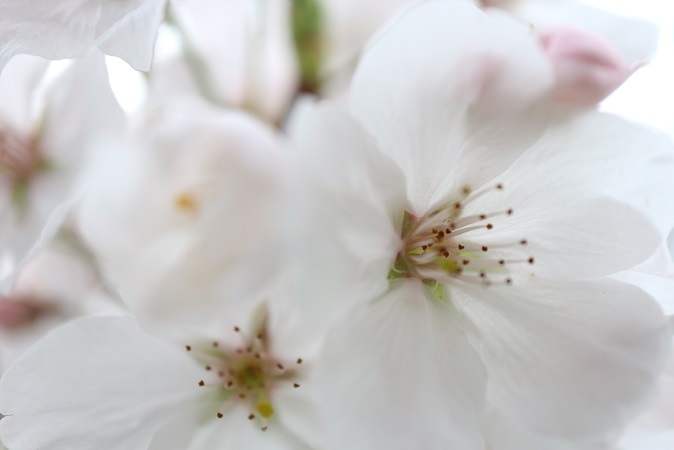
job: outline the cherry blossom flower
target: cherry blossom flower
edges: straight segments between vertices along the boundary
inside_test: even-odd
[[[222,110],[197,99],[183,100],[149,112],[125,147],[104,156],[92,171],[93,182],[78,212],[78,226],[85,242],[98,259],[105,276],[120,292],[131,309],[144,323],[180,320],[183,324],[191,319],[198,323],[213,315],[214,305],[221,303],[237,304],[255,293],[277,269],[277,254],[274,250],[275,216],[285,177],[284,141],[278,133],[260,121],[243,112]]]
[[[306,283],[306,312],[316,326],[334,325],[318,367],[323,410],[341,419],[328,422],[336,448],[459,448],[463,449],[592,448],[609,443],[646,401],[669,348],[670,331],[658,305],[642,291],[606,276],[632,267],[652,254],[661,238],[650,217],[638,211],[642,198],[622,201],[613,197],[614,177],[600,172],[616,170],[624,183],[640,193],[655,190],[640,174],[656,163],[672,167],[671,142],[612,117],[592,112],[546,116],[540,107],[553,87],[551,67],[526,28],[499,14],[485,14],[462,2],[427,2],[411,10],[377,39],[364,57],[353,81],[351,109],[358,121],[336,109],[321,107],[297,119],[292,128],[303,170],[296,178],[308,180],[299,209],[295,250],[298,276]],[[605,167],[606,152],[619,156]],[[641,149],[632,146],[643,138],[649,145]]]
[[[105,151],[105,143],[121,130],[124,124],[123,117],[110,89],[102,57],[91,56],[75,62],[58,78],[44,88],[39,88],[46,69],[46,61],[35,57],[23,56],[12,61],[0,78],[0,229],[0,246],[19,262],[35,244],[49,220],[53,219],[50,234],[69,209],[64,206],[79,195],[83,171],[87,158],[99,151]]]
[[[232,325],[214,334],[201,333],[185,344],[160,339],[146,332],[131,318],[95,318],[81,319],[56,330],[30,350],[0,380],[0,409],[5,417],[0,420],[0,437],[11,449],[48,448],[168,449],[243,448],[308,449],[321,445],[320,426],[313,411],[311,386],[306,384],[310,374],[314,337],[302,334],[297,322],[288,314],[276,316],[271,312],[268,320],[260,313],[247,324]],[[45,374],[36,379],[33,374]]]

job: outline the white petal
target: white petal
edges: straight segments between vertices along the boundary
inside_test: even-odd
[[[382,150],[393,157],[407,175],[409,198],[415,213],[423,214],[430,205],[465,185],[477,188],[508,166],[539,134],[539,118],[531,114],[530,107],[552,84],[551,68],[526,28],[512,19],[498,15],[488,16],[467,2],[436,2],[422,2],[379,34],[364,54],[353,81],[352,108],[379,140]]]
[[[78,57],[93,49],[95,45],[99,45],[103,51],[108,51],[113,55],[122,57],[139,70],[149,70],[157,28],[163,16],[165,0],[66,0],[59,2],[57,7],[43,0],[29,0],[18,2],[11,0],[3,0],[0,4],[0,71],[13,55],[24,53],[40,56],[49,59],[58,59]]]
[[[104,1],[101,5],[101,18],[97,26],[96,35],[96,43],[98,48],[108,55],[120,57],[137,70],[146,71],[150,70],[153,57],[154,46],[159,26],[164,18],[167,0],[127,0],[122,2],[118,1]]]
[[[606,279],[562,284],[531,283],[522,287],[516,286],[490,289],[468,288],[454,291],[455,304],[472,319],[478,332],[475,338],[482,343],[482,357],[489,375],[489,401],[498,410],[520,422],[522,426],[540,434],[570,440],[584,441],[613,435],[635,415],[653,393],[657,376],[669,351],[671,331],[658,306],[642,290],[616,281]]]
[[[670,137],[655,130],[629,122],[609,114],[589,112],[566,121],[561,121],[550,127],[545,137],[523,156],[520,169],[528,170],[527,176],[537,177],[542,184],[552,179],[566,180],[567,185],[581,185],[584,190],[605,193],[646,213],[655,223],[664,238],[674,226],[674,197],[665,193],[674,191],[674,145]],[[531,164],[536,164],[538,169],[534,171],[526,168],[525,162]],[[518,164],[512,167],[513,173],[517,171]]]
[[[654,298],[662,308],[665,314],[669,315],[674,314],[674,263],[665,241],[653,255],[645,261],[632,269],[612,275],[612,278],[635,285],[642,289]]]
[[[489,450],[511,450],[534,449],[557,450],[607,450],[611,448],[609,444],[612,439],[600,438],[583,440],[579,439],[568,439],[564,437],[536,433],[522,424],[516,416],[508,416],[499,411],[490,410],[485,419],[485,438],[489,446]]]
[[[649,407],[647,411],[628,427],[620,442],[619,450],[668,450],[674,447],[674,353],[671,353],[665,369],[660,378],[660,388],[656,401]]]
[[[393,162],[377,150],[374,140],[347,114],[335,108],[307,106],[293,122],[293,134],[296,144],[300,169],[295,177],[297,194],[294,201],[298,210],[290,224],[294,239],[289,252],[296,261],[292,266],[300,280],[306,304],[319,327],[327,320],[336,320],[361,299],[368,299],[380,294],[387,288],[387,275],[401,244],[400,231],[405,203],[404,178]]]
[[[316,383],[322,391],[322,410],[333,432],[334,448],[363,449],[394,448],[452,448],[468,450],[484,449],[478,423],[483,408],[485,375],[482,365],[467,339],[460,314],[449,304],[441,304],[426,286],[417,281],[404,281],[368,307],[364,307],[335,327],[319,363]]]
[[[14,54],[26,53],[50,59],[59,59],[79,56],[92,48],[94,32],[99,15],[100,0],[70,0],[59,3],[58,7],[46,4],[44,0],[29,0],[18,2],[11,0],[3,0],[0,4],[0,71]]]
[[[118,449],[145,448],[159,427],[183,413],[201,393],[197,385],[201,372],[182,349],[152,337],[140,329],[134,320],[117,318],[91,318],[77,321],[56,330],[30,350],[5,373],[0,383],[0,411],[5,417],[0,422],[0,435],[4,443],[17,450],[42,448],[65,449],[88,449],[95,448]]]
[[[27,133],[32,131],[34,112],[32,106],[36,87],[42,78],[48,66],[48,62],[41,58],[30,56],[21,56],[15,58],[2,72],[0,76],[0,119],[4,125],[10,125],[19,131]]]
[[[494,229],[474,232],[469,236],[482,244],[512,243],[512,247],[502,251],[501,257],[508,259],[535,257],[536,263],[531,269],[538,276],[570,277],[612,273],[630,268],[650,256],[674,222],[674,199],[665,193],[673,189],[674,150],[668,138],[605,114],[589,113],[573,119],[558,122],[550,126],[546,135],[492,184],[503,183],[503,190],[488,193],[467,207],[466,214],[488,214],[513,209],[511,217],[498,216],[493,219]],[[518,248],[516,243],[526,238],[530,245]],[[495,250],[491,254],[495,257],[499,252]]]

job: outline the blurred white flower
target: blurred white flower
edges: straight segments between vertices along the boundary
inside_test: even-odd
[[[294,122],[294,133],[304,170],[294,178],[308,180],[300,211],[309,218],[296,224],[298,240],[292,246],[307,294],[306,311],[315,326],[334,325],[319,367],[323,412],[339,419],[329,421],[337,449],[414,448],[507,449],[538,448],[590,449],[607,443],[637,412],[652,388],[669,346],[670,332],[662,314],[648,294],[604,276],[635,266],[654,251],[661,237],[649,218],[627,204],[611,198],[614,176],[601,177],[600,170],[615,171],[636,191],[652,191],[656,187],[638,176],[653,162],[672,167],[671,143],[616,119],[595,113],[547,118],[537,105],[549,95],[552,84],[551,67],[526,28],[499,14],[488,16],[462,2],[427,2],[409,12],[379,37],[363,58],[352,85],[352,110],[375,139],[351,118],[335,109],[320,108]],[[649,145],[636,154],[632,144],[644,138]]]
[[[131,310],[141,318],[156,322],[193,319],[197,324],[212,316],[218,304],[244,303],[278,268],[278,254],[275,250],[276,214],[285,178],[284,140],[274,130],[255,118],[242,112],[223,110],[196,100],[179,102],[150,113],[138,127],[127,146],[101,160],[91,174],[95,180],[78,213],[78,223],[84,240],[98,259],[105,275],[118,289]]]
[[[1,0],[0,5],[0,71],[15,54],[30,54],[49,59],[58,59],[79,57],[96,48],[107,54],[120,57],[138,70],[150,70],[157,28],[163,19],[167,0],[60,0],[57,4],[44,0]]]
[[[110,90],[103,58],[92,56],[74,62],[55,80],[42,89],[38,89],[46,69],[46,62],[36,57],[22,56],[13,60],[0,77],[0,253],[9,252],[15,260],[21,260],[36,242],[51,216],[54,220],[47,234],[53,232],[67,210],[64,205],[78,195],[81,170],[90,155],[104,147],[109,138],[123,128],[122,114]]]

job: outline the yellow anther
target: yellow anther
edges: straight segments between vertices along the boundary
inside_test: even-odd
[[[194,212],[198,212],[198,202],[194,195],[187,193],[182,193],[177,195],[174,200],[174,204],[176,208],[183,211]]]
[[[271,417],[274,413],[274,409],[272,405],[267,401],[262,401],[257,404],[257,409],[259,413],[263,418],[267,418]]]

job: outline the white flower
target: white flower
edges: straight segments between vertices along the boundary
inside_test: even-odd
[[[308,184],[301,208],[310,219],[296,223],[298,240],[292,245],[308,296],[305,307],[316,326],[334,324],[318,372],[323,389],[322,411],[340,420],[329,420],[336,448],[410,448],[507,449],[540,448],[587,449],[606,444],[637,411],[652,388],[669,345],[669,331],[662,313],[647,294],[605,276],[634,266],[653,252],[661,237],[649,219],[637,211],[642,193],[654,189],[647,181],[637,182],[642,171],[654,164],[672,165],[671,143],[616,119],[596,113],[548,118],[538,102],[547,97],[553,81],[548,64],[526,29],[500,15],[489,16],[461,2],[426,2],[410,12],[372,44],[353,79],[352,110],[376,139],[351,118],[335,109],[322,108],[296,122],[294,131]],[[616,176],[635,195],[630,204],[611,198]],[[632,147],[644,137],[647,147]]]
[[[193,319],[197,323],[213,315],[214,304],[243,302],[263,285],[261,281],[273,276],[278,266],[274,240],[276,210],[285,175],[285,160],[282,137],[262,122],[242,112],[221,110],[202,102],[193,100],[174,103],[158,111],[151,111],[136,131],[128,146],[106,156],[91,175],[95,180],[78,213],[78,224],[85,241],[100,261],[103,271],[120,292],[133,312],[143,319],[156,322]]]
[[[75,62],[56,80],[43,89],[38,89],[46,68],[45,61],[35,57],[23,56],[12,61],[0,77],[0,246],[17,260],[21,260],[36,243],[41,233],[51,234],[65,215],[67,202],[78,196],[79,176],[86,159],[123,126],[123,117],[110,89],[102,57],[88,57]],[[52,217],[50,230],[42,231]]]
[[[14,450],[42,448],[66,449],[174,449],[199,450],[215,448],[280,449],[294,450],[316,448],[321,442],[319,426],[312,409],[311,386],[306,384],[311,369],[310,336],[302,336],[301,328],[291,315],[276,315],[274,307],[268,321],[259,317],[249,324],[223,325],[218,334],[203,334],[181,344],[162,340],[145,332],[131,318],[92,318],[78,320],[55,331],[27,352],[0,380],[0,410],[4,416],[0,422],[0,439]]]
[[[165,0],[62,0],[57,5],[45,0],[29,0],[17,2],[12,0],[1,0],[0,5],[0,71],[15,54],[30,54],[49,59],[58,59],[79,57],[96,48],[107,54],[120,57],[138,70],[149,70],[158,26],[164,18]]]

